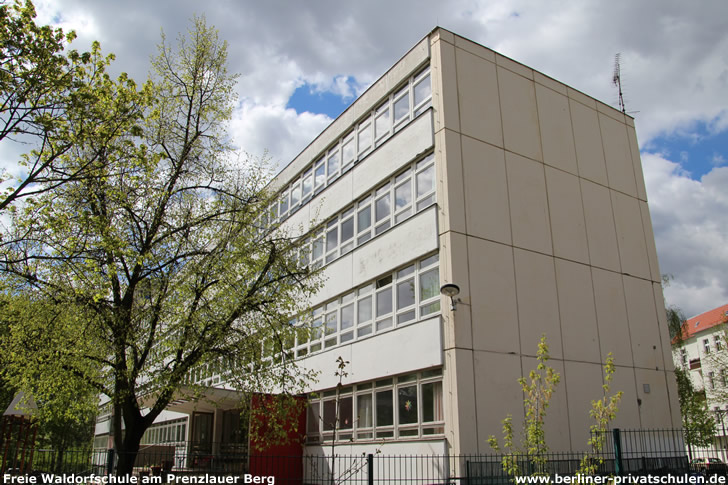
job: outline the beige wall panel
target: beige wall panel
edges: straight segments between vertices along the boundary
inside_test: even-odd
[[[518,323],[518,314],[514,271],[513,252],[512,247],[470,237],[468,241],[470,277],[473,329],[473,347],[479,350],[520,353]]]
[[[466,235],[454,232],[448,232],[440,238],[441,249],[440,270],[440,284],[455,283],[461,288],[458,297],[463,302],[454,312],[450,310],[450,305],[446,304],[442,306],[445,323],[445,348],[457,347],[473,349],[470,307],[471,303],[471,292],[469,284],[469,277],[470,271],[468,257],[468,244]],[[443,303],[448,300],[443,298]]]
[[[310,209],[314,204],[309,203],[301,207],[298,211],[283,222],[279,229],[280,233],[289,237],[299,237],[311,230],[311,228],[321,222],[321,220],[315,220],[317,215],[311,215]]]
[[[359,163],[343,177],[353,176],[352,191],[349,197],[355,200],[369,193],[383,181],[396,174],[402,167],[410,165],[417,157],[434,146],[432,115],[426,113],[409,124]],[[340,210],[348,201],[330,198],[328,189],[323,192],[323,196],[328,198],[328,204]]]
[[[592,275],[602,358],[606,360],[608,353],[612,353],[616,365],[632,366],[633,362],[628,319],[622,278],[620,274],[592,267]]]
[[[590,427],[596,422],[588,415],[592,407],[590,402],[601,398],[603,394],[602,383],[602,366],[598,363],[594,364],[590,363],[564,361],[565,377],[560,385],[564,385],[568,398],[570,432],[571,432],[572,451],[585,451],[589,449],[587,442],[590,437]]]
[[[558,308],[558,298],[556,286],[553,257],[519,249],[514,249],[514,257],[516,273],[516,282],[519,316],[519,324],[521,344],[521,353],[535,356],[542,334],[546,335],[551,354],[555,358],[562,358],[563,353],[561,344],[562,340]]]
[[[654,297],[655,306],[657,314],[660,339],[665,367],[667,371],[674,371],[674,362],[671,342],[665,309],[665,303],[663,297],[662,287],[660,283],[653,282],[652,286]]]
[[[353,275],[352,267],[353,253],[348,254],[339,258],[324,268],[322,273],[323,283],[320,289],[310,300],[310,305],[314,306],[330,299],[346,291],[353,286],[352,273]]]
[[[560,82],[537,71],[533,71],[534,77],[535,82],[551,89],[568,97],[568,91],[566,85]]]
[[[571,174],[546,166],[545,170],[550,220],[555,256],[589,264],[589,252],[579,178]]]
[[[614,189],[635,197],[637,196],[634,168],[632,158],[629,141],[627,135],[627,126],[600,112],[599,120],[610,187]]]
[[[561,318],[561,328],[563,333],[564,359],[592,362],[600,362],[600,349],[590,267],[560,259],[555,259],[557,286],[559,297],[559,311]]]
[[[632,429],[640,429],[640,406],[638,406],[634,368],[616,366],[615,371],[610,388],[610,396],[615,394],[620,391],[623,393],[622,397],[618,406],[619,410],[615,418],[611,424],[611,428]],[[664,425],[659,427],[664,429]]]
[[[635,362],[635,367],[640,367],[652,369],[664,369],[663,352],[661,345],[659,323],[655,308],[653,291],[651,282],[629,276],[623,274],[623,278],[630,329],[631,340]]]
[[[603,185],[607,185],[607,174],[597,112],[578,102],[569,100],[578,167],[580,176]]]
[[[521,435],[524,416],[523,403],[523,395],[520,386],[517,381],[521,376],[521,364],[519,356],[490,352],[475,352],[475,360],[476,396],[478,409],[477,416],[477,422],[479,453],[491,453],[492,451],[487,442],[489,436],[494,435],[502,446],[503,440],[502,421],[508,414],[512,415],[514,428],[517,437]]]
[[[469,40],[459,36],[456,36],[454,40],[456,47],[460,48],[469,52],[477,56],[494,63],[496,62],[496,53],[493,51],[481,45]]]
[[[641,419],[643,428],[648,429],[664,429],[667,424],[672,422],[669,396],[664,371],[657,371],[653,369],[636,369],[637,393],[642,402],[641,407]],[[645,384],[649,385],[649,393],[646,393]]]
[[[564,376],[564,362],[560,360],[550,359],[547,364],[555,370],[561,377],[561,381],[557,386],[552,396],[545,420],[544,430],[547,444],[551,450],[570,450],[571,448],[569,413],[566,388],[563,384]],[[531,370],[535,370],[537,365],[537,359],[530,357],[522,357],[523,374],[528,380],[528,375]],[[549,341],[549,350],[551,350],[551,344]]]
[[[503,135],[505,148],[518,154],[536,160],[542,160],[541,144],[534,82],[519,75],[498,66],[498,82],[503,123]]]
[[[456,131],[460,130],[457,85],[457,72],[455,62],[455,48],[452,44],[439,40],[432,48],[432,73],[433,105],[436,109],[435,120],[435,132],[447,127]]]
[[[538,108],[544,163],[576,175],[578,173],[569,105],[567,97],[541,85],[535,85]]]
[[[441,234],[447,231],[465,232],[466,227],[465,220],[465,206],[461,147],[459,134],[447,129],[436,133],[436,148],[435,153],[437,181],[437,196],[439,211],[439,230]]]
[[[501,114],[498,102],[498,83],[495,64],[474,55],[462,49],[456,49],[456,54],[458,89],[460,121],[460,131],[464,134],[498,146],[503,146],[503,138],[501,124]]]
[[[477,431],[476,391],[474,369],[473,352],[469,350],[457,349],[452,349],[445,352],[445,373],[443,385],[443,395],[445,402],[445,414],[446,435],[453,447],[452,454],[468,454],[477,453],[479,442]]]
[[[647,202],[640,200],[639,203],[641,212],[641,216],[644,230],[645,239],[647,247],[648,260],[650,268],[651,279],[654,281],[661,281],[661,275],[659,267],[659,263],[656,249],[654,233],[649,210]]]
[[[636,132],[633,123],[627,130],[628,137],[635,176],[638,197],[642,200],[647,200],[647,197],[644,178]]]
[[[513,238],[513,245],[519,247],[550,254],[552,253],[551,232],[549,220],[547,196],[543,164],[506,151],[506,166],[508,181],[508,189],[511,213],[511,223]]]
[[[623,194],[615,191],[610,191],[613,207],[622,272],[643,278],[650,279],[651,275],[645,238],[645,232],[642,222],[642,217],[638,199]]]
[[[621,271],[619,256],[619,252],[609,191],[607,188],[585,180],[581,180],[582,195],[591,265],[615,271]]]
[[[347,255],[352,257],[352,267],[347,270],[352,274],[351,283],[355,286],[363,284],[370,280],[437,249],[438,243],[436,212],[435,207],[430,207],[359,247]],[[350,287],[341,287],[338,291],[344,291]],[[330,273],[327,267],[325,274]]]
[[[509,244],[511,243],[511,234],[510,215],[504,150],[468,137],[462,137],[462,152],[464,168],[465,198],[467,234]]]
[[[496,53],[495,60],[497,65],[531,80],[533,80],[534,76],[534,72],[531,68],[498,53]]]

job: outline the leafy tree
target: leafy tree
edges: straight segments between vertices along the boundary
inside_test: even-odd
[[[99,157],[88,157],[83,164],[75,157],[73,163],[68,163],[68,154],[81,139],[98,138],[102,131],[110,132],[138,114],[138,109],[129,103],[109,103],[109,99],[98,91],[98,85],[109,81],[104,69],[114,57],[102,58],[98,42],[94,44],[91,52],[80,53],[75,50],[64,52],[65,46],[75,38],[75,32],[64,33],[61,29],[37,25],[35,8],[30,0],[23,2],[17,1],[0,5],[0,143],[32,147],[31,151],[19,159],[17,170],[4,170],[0,177],[5,189],[0,195],[0,211],[10,208],[18,200],[45,192],[71,180],[77,180],[90,176],[90,164]],[[79,123],[79,116],[91,115],[88,123]],[[129,111],[118,111],[119,106],[132,109]]]
[[[266,186],[269,176],[261,163],[250,159],[235,161],[225,126],[231,117],[236,77],[226,71],[227,45],[198,17],[187,36],[180,38],[175,50],[164,39],[153,65],[153,80],[138,91],[131,81],[101,83],[93,105],[85,106],[91,119],[75,118],[68,135],[107,108],[142,107],[144,118],[127,117],[112,128],[101,127],[91,135],[77,138],[64,157],[70,167],[85,167],[91,175],[62,184],[28,201],[14,216],[11,241],[4,248],[0,265],[5,293],[33,304],[19,309],[26,321],[15,326],[11,345],[28,350],[15,352],[8,365],[13,378],[59,379],[69,375],[112,398],[114,429],[120,430],[123,419],[125,433],[114,433],[115,448],[119,454],[118,473],[131,473],[142,435],[164,408],[197,380],[190,375],[215,370],[244,392],[295,391],[308,376],[284,356],[292,329],[288,318],[302,311],[317,281],[299,259],[297,243],[280,229],[259,224],[271,202]],[[39,362],[54,362],[56,373],[46,377]]]

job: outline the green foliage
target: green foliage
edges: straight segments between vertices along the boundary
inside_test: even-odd
[[[513,476],[522,474],[518,461],[518,455],[526,455],[533,475],[544,475],[546,471],[546,462],[548,450],[545,434],[545,419],[550,400],[556,387],[560,381],[560,375],[551,367],[546,364],[550,358],[545,334],[538,344],[537,359],[537,367],[529,373],[528,379],[522,377],[518,380],[524,395],[524,407],[525,411],[524,432],[520,447],[514,443],[514,433],[511,416],[506,417],[503,422],[504,445],[502,449],[505,453],[502,464],[504,471]],[[502,451],[495,436],[490,436],[488,442],[495,451]]]
[[[710,446],[716,433],[716,422],[714,417],[710,412],[707,405],[705,393],[695,390],[687,370],[678,366],[675,369],[678,391],[678,397],[686,443],[693,446],[703,447]]]
[[[78,144],[88,144],[95,139],[97,149],[103,144],[100,140],[119,135],[117,131],[127,123],[130,118],[138,118],[140,110],[127,95],[136,93],[133,84],[123,74],[115,84],[104,71],[114,56],[102,57],[98,43],[94,43],[91,52],[64,51],[66,45],[75,38],[75,33],[36,24],[34,4],[27,0],[0,5],[0,140],[4,144],[16,145],[21,150],[27,145],[34,147],[19,160],[17,169],[10,172],[4,171],[0,177],[4,190],[0,196],[0,210],[15,209],[14,202],[36,196],[67,182],[91,176],[92,162],[99,162],[102,152],[88,158],[82,163],[70,154]]]
[[[612,378],[615,371],[614,360],[610,351],[604,366],[604,382],[602,386],[603,391],[603,395],[601,399],[592,401],[592,408],[589,414],[596,422],[590,426],[590,436],[588,443],[591,450],[591,454],[585,454],[580,464],[578,474],[583,475],[592,475],[596,473],[599,467],[603,462],[602,454],[610,422],[615,418],[618,411],[618,405],[623,395],[622,390],[609,397]]]
[[[524,394],[525,419],[523,436],[520,443],[516,443],[512,416],[508,415],[503,421],[503,447],[493,434],[488,439],[489,444],[497,453],[503,453],[502,462],[503,470],[510,476],[521,476],[527,474],[534,476],[547,476],[547,461],[548,449],[545,433],[545,419],[547,410],[556,387],[560,381],[560,375],[546,363],[550,359],[545,335],[539,341],[536,369],[531,371],[528,379],[522,377],[518,380]],[[579,474],[594,474],[602,461],[600,455],[603,449],[609,424],[615,418],[622,395],[621,391],[609,397],[610,385],[615,369],[613,359],[610,352],[604,367],[603,395],[601,399],[592,401],[590,415],[596,421],[590,428],[590,437],[588,444],[591,449],[591,454],[586,454],[580,463]],[[521,469],[525,461],[529,470]]]
[[[308,297],[317,287],[318,279],[300,262],[298,242],[280,229],[260,224],[272,200],[266,186],[270,178],[264,161],[236,158],[224,129],[233,111],[235,76],[226,72],[227,50],[214,29],[197,17],[190,32],[172,49],[163,40],[151,80],[140,89],[124,75],[114,82],[103,72],[111,59],[101,57],[96,46],[91,54],[81,56],[76,78],[80,80],[57,136],[70,146],[58,159],[67,172],[84,176],[68,178],[61,185],[53,181],[36,182],[41,189],[12,215],[12,226],[0,251],[0,285],[14,309],[9,339],[5,343],[8,374],[15,383],[36,388],[45,396],[62,382],[64,391],[89,388],[111,397],[116,430],[124,419],[125,433],[114,435],[121,474],[130,471],[144,431],[174,398],[199,398],[204,377],[216,372],[247,395],[258,392],[297,392],[310,377],[286,357],[295,329],[289,323],[290,317],[304,311]]]

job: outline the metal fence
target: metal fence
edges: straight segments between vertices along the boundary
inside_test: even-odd
[[[136,457],[134,475],[160,476],[160,484],[170,476],[221,475],[228,476],[275,476],[275,484],[382,484],[386,483],[431,485],[435,484],[496,485],[511,483],[513,478],[503,469],[504,458],[517,467],[520,474],[573,475],[579,472],[585,452],[547,453],[543,464],[532,456],[493,454],[448,456],[444,455],[411,456],[374,454],[325,456],[322,447],[314,455],[309,447],[302,456],[277,456],[249,454],[244,447],[218,446],[199,447],[192,443],[174,443],[142,447]],[[720,458],[722,450],[713,449],[699,450],[686,448],[683,430],[614,430],[603,436],[604,446],[600,452],[588,454],[599,475],[651,474],[656,475],[716,472],[725,473],[728,469],[690,464],[691,458],[705,457]],[[31,469],[38,473],[99,475],[114,474],[118,455],[112,450],[91,450],[71,451],[35,450]]]

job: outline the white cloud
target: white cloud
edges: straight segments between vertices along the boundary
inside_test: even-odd
[[[642,158],[661,271],[674,276],[674,280],[665,290],[666,303],[680,307],[688,315],[694,315],[715,307],[728,301],[728,227],[728,194],[725,189],[728,184],[728,167],[716,167],[699,181],[690,179],[678,163],[668,160],[659,154],[643,153]]]

